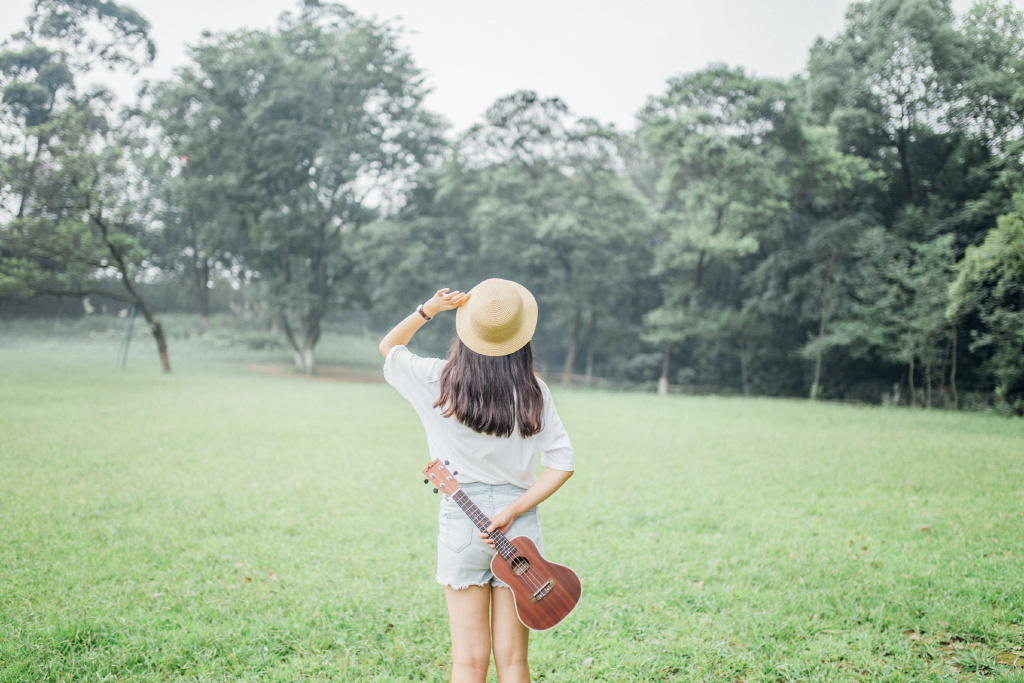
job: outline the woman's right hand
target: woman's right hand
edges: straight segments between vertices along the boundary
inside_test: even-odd
[[[433,297],[423,304],[423,310],[428,316],[432,317],[443,311],[455,309],[468,301],[470,297],[470,293],[463,293],[457,290],[451,291],[447,288],[442,288],[437,291]]]
[[[385,335],[378,347],[382,356],[386,358],[390,352],[396,345],[407,345],[416,332],[426,323],[420,313],[414,311],[408,315]],[[436,292],[433,297],[423,304],[422,312],[430,318],[445,310],[450,310],[464,304],[470,299],[470,294],[457,291],[452,292],[447,288],[442,288]]]

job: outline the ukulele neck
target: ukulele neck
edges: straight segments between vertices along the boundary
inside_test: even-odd
[[[459,488],[451,497],[470,518],[479,530],[486,533],[491,521],[470,498]],[[499,530],[490,531],[490,537],[494,542],[496,551],[507,560],[511,560],[516,554],[515,548]]]

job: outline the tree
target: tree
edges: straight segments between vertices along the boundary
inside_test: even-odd
[[[951,104],[949,117],[952,127],[969,131],[996,150],[1005,151],[1009,143],[1024,138],[1024,112],[1019,103],[1024,94],[1024,87],[1020,75],[1024,67],[1024,14],[1010,3],[993,0],[977,0],[959,21],[956,60],[947,77],[950,82],[946,85],[947,99]]]
[[[182,118],[179,113],[189,108],[192,92],[184,87],[159,90],[147,110],[149,132],[159,153],[151,156],[145,172],[157,189],[159,232],[154,237],[152,262],[166,274],[179,274],[192,289],[203,329],[208,325],[210,314],[210,291],[215,274],[219,271],[240,275],[244,272],[239,255],[246,243],[229,203],[224,201],[232,178],[221,174],[217,156],[225,151],[225,141],[218,137],[218,126],[210,121],[199,122],[192,118]],[[188,148],[194,145],[203,152],[190,156]],[[183,96],[185,101],[172,101]]]
[[[146,256],[138,237],[149,227],[140,220],[145,202],[132,169],[130,149],[122,132],[126,125],[112,126],[111,95],[101,87],[83,89],[80,84],[98,66],[136,68],[152,59],[154,52],[146,21],[128,6],[94,0],[43,0],[36,3],[25,31],[15,34],[0,54],[0,129],[2,136],[0,203],[0,296],[23,299],[46,294],[69,295],[101,294],[137,305],[149,323],[165,372],[170,369],[164,333],[135,286],[139,268]],[[119,293],[101,285],[106,273],[116,277],[123,288]]]
[[[244,32],[208,37],[192,51],[193,63],[172,83],[161,86],[161,100],[172,108],[161,120],[172,133],[174,156],[189,159],[181,170],[178,215],[185,217],[202,205],[202,223],[219,226],[203,234],[221,236],[235,232],[245,238],[237,250],[289,342],[297,368],[310,374],[314,369],[314,354],[324,316],[341,302],[359,300],[366,272],[356,257],[355,235],[397,209],[417,169],[439,150],[439,121],[420,106],[425,93],[419,73],[389,27],[356,17],[338,4],[305,3],[298,14],[284,13],[276,32]],[[225,240],[214,238],[195,249],[208,260]],[[188,125],[179,129],[167,123],[178,118]],[[210,211],[217,200],[225,205],[224,211]],[[191,183],[189,167],[202,169]]]
[[[703,313],[722,306],[738,308],[741,298],[735,265],[758,250],[758,233],[786,213],[788,192],[786,162],[803,144],[799,114],[793,93],[783,82],[748,77],[742,70],[717,66],[670,81],[667,93],[651,100],[641,116],[641,135],[646,151],[657,159],[661,174],[656,186],[660,211],[656,219],[658,247],[655,251],[654,274],[659,279],[663,303],[646,317],[647,340],[664,348],[664,360],[659,392],[667,392],[672,349],[690,339],[701,319],[730,319]],[[718,295],[712,295],[709,285],[715,279]]]
[[[593,120],[576,117],[560,99],[543,99],[531,91],[521,91],[499,100],[486,112],[485,123],[469,130],[439,179],[439,198],[452,204],[468,224],[456,227],[475,245],[476,274],[518,277],[535,292],[547,313],[540,336],[558,334],[564,351],[562,377],[565,385],[571,385],[583,342],[587,341],[587,373],[593,373],[594,356],[616,332],[599,323],[604,316],[617,315],[619,330],[637,318],[629,302],[635,273],[647,270],[647,215],[641,198],[620,175],[619,134]]]
[[[836,325],[830,343],[844,347],[855,357],[878,357],[884,362],[905,366],[905,378],[909,387],[911,407],[919,405],[916,374],[920,366],[924,365],[926,392],[923,403],[930,408],[932,404],[932,381],[936,370],[946,359],[954,331],[944,317],[946,297],[953,264],[952,235],[944,235],[924,244],[905,240],[880,228],[866,232],[858,244],[858,267],[861,271],[853,310],[849,316]]]
[[[776,325],[797,328],[796,337],[805,339],[799,354],[813,362],[813,377],[810,388],[811,398],[817,398],[823,391],[823,358],[835,343],[831,334],[833,323],[849,315],[857,272],[855,256],[859,239],[878,224],[867,201],[879,177],[864,159],[840,152],[837,147],[837,136],[834,128],[806,128],[806,145],[800,157],[793,162],[789,217],[771,224],[762,235],[760,250],[762,257],[748,278],[747,284],[750,294],[744,305],[754,314],[768,317]]]
[[[976,331],[970,348],[972,352],[986,351],[989,355],[987,364],[995,385],[995,396],[1005,404],[1024,378],[1024,192],[1014,196],[1015,210],[999,218],[997,225],[980,245],[968,247],[963,259],[956,267],[956,277],[949,288],[949,305],[945,313],[951,319],[976,311],[985,327]]]
[[[818,40],[810,53],[808,89],[811,111],[819,125],[832,125],[839,131],[842,148],[872,160],[893,182],[891,190],[897,204],[923,202],[926,185],[916,174],[915,142],[941,119],[944,74],[953,64],[956,43],[950,0],[873,0],[853,3],[846,13],[847,24],[843,33],[832,41]]]

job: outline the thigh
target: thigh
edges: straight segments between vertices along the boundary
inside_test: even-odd
[[[438,518],[437,566],[436,580],[443,585],[459,589],[469,586],[480,586],[489,584],[494,576],[489,565],[494,553],[483,539],[479,537],[475,525],[462,509],[446,495],[442,500]]]
[[[491,586],[485,585],[455,589],[449,586],[444,587],[449,616],[453,661],[463,663],[483,662],[485,667],[490,658],[491,640],[489,617],[491,597]]]
[[[493,587],[492,594],[491,622],[493,637],[493,648],[496,663],[503,664],[525,663],[527,659],[529,631],[520,621],[515,608],[515,599],[511,589],[504,587]]]

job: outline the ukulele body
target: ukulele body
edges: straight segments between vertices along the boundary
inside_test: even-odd
[[[581,596],[582,588],[578,575],[569,567],[545,560],[532,540],[525,535],[507,540],[515,549],[515,555],[510,560],[497,553],[491,560],[491,569],[496,577],[510,587],[513,593],[517,612],[521,622],[532,630],[547,630],[556,625],[575,608]]]

